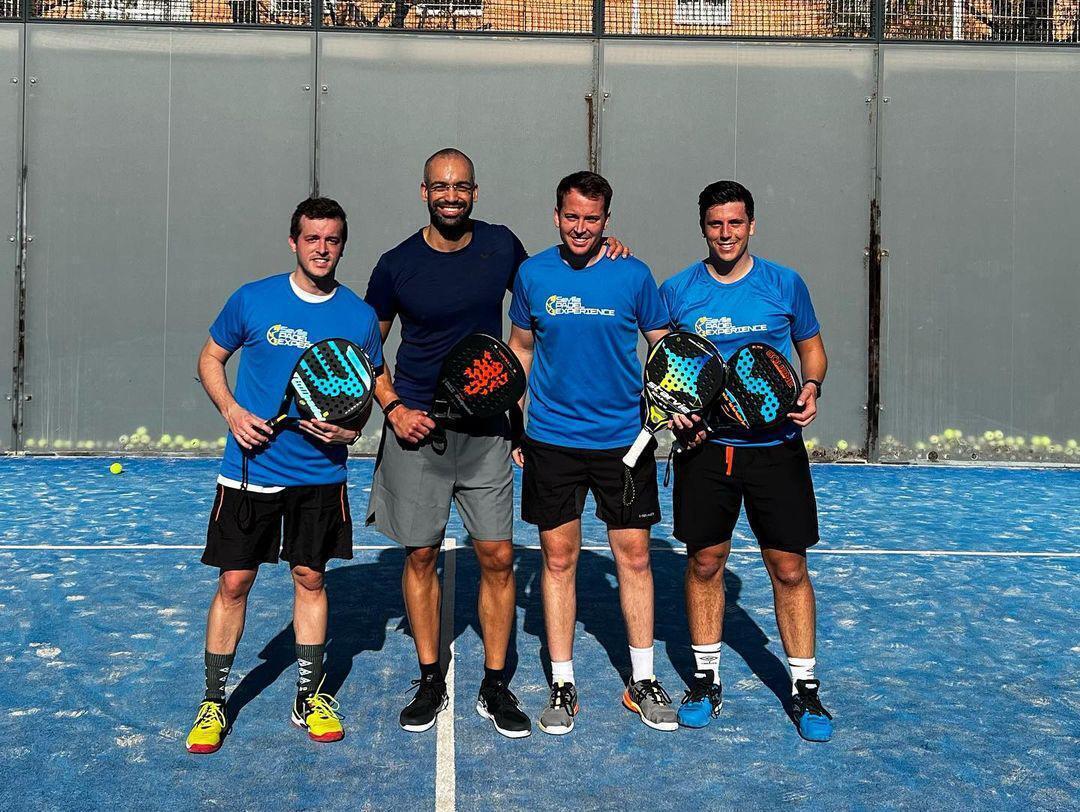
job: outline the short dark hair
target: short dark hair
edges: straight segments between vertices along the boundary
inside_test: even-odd
[[[605,215],[609,212],[613,191],[608,181],[599,174],[589,171],[579,171],[565,177],[559,183],[556,192],[556,209],[561,211],[564,198],[572,190],[576,191],[587,198],[594,199],[603,198]]]
[[[739,202],[743,202],[749,220],[754,221],[754,199],[749,190],[738,182],[731,180],[722,180],[710,184],[703,189],[698,198],[700,227],[704,229],[706,213],[713,206]]]
[[[429,166],[436,160],[442,158],[457,158],[463,160],[468,166],[471,181],[475,183],[475,169],[474,164],[470,157],[459,149],[447,147],[439,150],[431,155],[424,163],[423,176],[423,182],[427,184]]]
[[[301,202],[296,208],[292,216],[290,228],[290,235],[294,241],[301,235],[301,216],[312,220],[329,219],[339,219],[342,224],[342,246],[347,242],[348,234],[348,226],[346,214],[338,202],[332,199],[323,197],[312,197]]]

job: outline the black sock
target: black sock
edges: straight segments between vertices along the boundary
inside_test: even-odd
[[[325,644],[309,645],[296,644],[295,649],[298,665],[298,671],[297,692],[299,697],[308,697],[315,693],[321,685],[324,673],[324,654]]]
[[[492,669],[485,666],[484,684],[490,684],[501,683],[505,681],[505,668],[496,669]]]
[[[205,690],[204,701],[211,701],[223,703],[225,699],[225,687],[236,653],[224,654],[216,654],[206,651],[204,655],[205,677]]]
[[[430,664],[419,663],[421,680],[425,681],[442,681],[443,679],[438,662]]]

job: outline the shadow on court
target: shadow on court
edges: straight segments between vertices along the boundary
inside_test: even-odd
[[[325,579],[329,603],[326,654],[326,692],[336,695],[351,673],[354,660],[361,652],[382,650],[385,645],[388,625],[395,618],[399,619],[398,630],[406,628],[404,605],[399,584],[405,552],[399,548],[382,550],[374,562],[335,567],[327,571]],[[246,705],[257,697],[287,671],[294,676],[296,667],[294,627],[290,623],[264,645],[258,656],[262,662],[245,675],[230,696],[227,708],[230,723],[234,721]],[[259,595],[253,590],[248,610],[259,604]],[[284,612],[292,612],[290,607],[283,607]]]
[[[625,682],[630,678],[631,667],[619,597],[615,563],[610,555],[583,549],[579,557],[577,580],[577,618],[585,633],[601,645],[610,664]],[[675,550],[666,539],[653,538],[651,555],[655,594],[655,640],[665,644],[672,666],[684,683],[688,683],[695,668],[686,620],[684,597],[684,577],[686,557]],[[790,680],[785,666],[769,648],[769,637],[741,604],[742,580],[729,568],[725,573],[726,605],[723,638],[728,647],[744,660],[760,681],[770,689],[786,709],[790,701]],[[540,585],[542,558],[539,550],[520,549],[516,551],[517,573],[517,600],[526,647],[539,643],[539,657],[546,679],[551,680],[550,654],[546,645]],[[454,627],[455,639],[471,625],[479,636],[475,607],[478,573],[471,555],[469,567],[458,569],[458,602]],[[520,650],[515,638],[511,643],[511,653],[526,658],[538,656],[536,651]]]

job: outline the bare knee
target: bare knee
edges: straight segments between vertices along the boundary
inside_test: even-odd
[[[439,550],[438,546],[418,547],[408,549],[405,565],[407,573],[415,577],[430,578],[435,573]]]
[[[244,601],[252,588],[257,572],[253,570],[229,570],[221,573],[219,577],[218,592],[222,600],[228,605],[235,605]]]
[[[489,577],[495,577],[503,580],[513,576],[513,549],[511,544],[506,542],[475,542],[474,546],[482,576]]]
[[[644,574],[649,572],[651,567],[649,550],[647,543],[641,546],[636,546],[620,549],[616,557],[616,561],[620,571],[635,574]]]
[[[775,586],[780,588],[791,589],[800,587],[809,582],[809,575],[805,558],[791,553],[778,560],[774,560],[769,567],[770,576]]]
[[[544,549],[544,566],[549,575],[560,577],[571,577],[575,574],[578,560],[578,551],[577,546],[550,545]]]
[[[316,593],[321,592],[324,588],[324,574],[317,570],[302,566],[298,566],[292,569],[292,578],[299,592]]]
[[[711,582],[723,577],[724,570],[728,556],[729,549],[728,545],[721,545],[722,549],[714,547],[697,549],[688,555],[688,570],[691,577],[696,580],[706,582]]]

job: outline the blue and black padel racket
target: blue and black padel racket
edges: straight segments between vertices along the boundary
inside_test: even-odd
[[[727,378],[724,390],[717,401],[718,410],[726,422],[750,430],[769,428],[786,420],[788,413],[795,410],[801,389],[799,377],[794,368],[784,355],[772,347],[761,342],[754,342],[737,349],[727,361]]]
[[[289,416],[291,402],[295,403],[303,419],[313,419],[336,424],[348,423],[356,418],[368,408],[374,395],[374,370],[365,351],[346,339],[330,337],[307,348],[292,371],[287,389],[276,416],[269,421],[271,429],[295,419]]]

